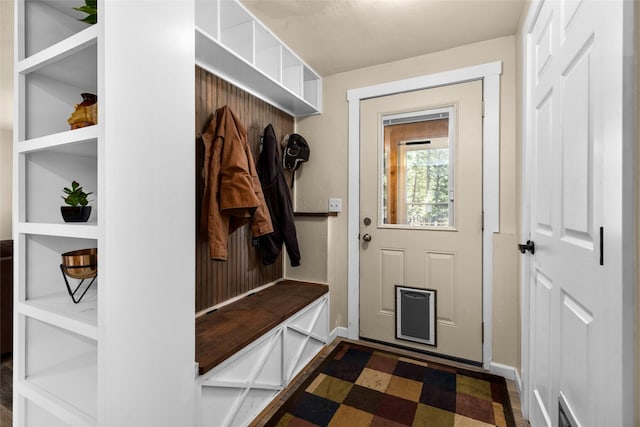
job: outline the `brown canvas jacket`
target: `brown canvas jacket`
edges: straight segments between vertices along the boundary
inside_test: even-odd
[[[247,132],[243,125],[227,105],[217,110],[207,130],[201,137],[205,148],[203,174],[205,187],[201,211],[201,229],[207,231],[211,259],[227,260],[227,236],[240,227],[250,222],[253,236],[258,237],[272,232],[273,228],[251,152],[247,142]]]

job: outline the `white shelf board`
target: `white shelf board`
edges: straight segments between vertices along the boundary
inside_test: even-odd
[[[97,384],[87,384],[95,380],[96,373],[90,370],[97,371],[97,361],[88,361],[87,366],[77,370],[70,379],[68,372],[59,372],[54,374],[34,376],[24,380],[19,380],[15,385],[15,393],[31,401],[70,425],[87,427],[98,425],[95,417],[97,404],[94,400],[97,393],[87,393],[87,387],[97,388]],[[70,403],[56,394],[47,390],[55,381],[55,386],[66,387],[62,392],[66,397],[71,393],[75,399],[77,395],[76,405]],[[79,380],[83,382],[79,388],[77,381]],[[93,410],[93,414],[87,413]],[[86,405],[82,408],[76,407]]]
[[[98,228],[97,223],[93,222],[81,223],[37,223],[21,222],[17,224],[17,232],[23,234],[28,234],[52,236],[76,238],[97,239],[98,237]]]
[[[74,304],[69,295],[65,292],[29,299],[25,302],[18,303],[16,308],[18,312],[24,315],[63,329],[67,330],[94,340],[98,340],[97,323],[97,288],[95,282],[79,304]],[[83,289],[91,279],[87,279],[83,285]]]
[[[27,153],[45,150],[54,151],[90,157],[97,157],[97,152],[94,145],[86,144],[88,142],[96,141],[101,131],[100,125],[94,125],[73,130],[62,132],[18,142],[16,150],[20,153]]]
[[[244,59],[217,42],[214,38],[196,26],[196,65],[216,75],[295,117],[300,117],[320,113],[319,109],[282,85]]]
[[[43,67],[67,57],[97,43],[97,38],[100,28],[100,24],[94,24],[86,29],[75,34],[74,35],[22,60],[17,63],[17,72],[23,74],[34,72]]]

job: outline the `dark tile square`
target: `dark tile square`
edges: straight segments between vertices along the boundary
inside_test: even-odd
[[[398,361],[398,362],[393,373],[394,375],[422,382],[425,376],[426,367],[402,361]]]
[[[498,382],[492,382],[490,386],[491,386],[491,392],[492,400],[500,403],[504,402],[508,400],[508,396],[507,391],[505,385],[497,383]]]
[[[351,348],[344,353],[341,360],[331,360],[325,367],[322,372],[326,374],[349,382],[355,382],[368,362],[371,357],[371,353]]]
[[[334,414],[340,405],[339,403],[311,394],[304,392],[289,410],[290,413],[296,417],[314,424],[325,426],[329,423]]]
[[[375,414],[378,406],[378,403],[383,394],[375,390],[364,387],[355,384],[342,403],[348,405],[366,412]]]
[[[495,424],[495,417],[492,403],[493,402],[463,393],[458,393],[456,399],[456,413],[490,424]]]
[[[435,385],[425,383],[423,386],[422,393],[420,397],[420,401],[421,403],[451,412],[455,412],[456,408],[456,393],[442,389]]]
[[[452,373],[446,372],[436,369],[428,368],[424,368],[424,376],[419,380],[424,382],[425,384],[429,384],[440,388],[443,390],[455,393],[456,391],[456,375]]]
[[[399,359],[384,356],[376,354],[373,354],[368,363],[366,367],[372,369],[389,374],[393,374]]]
[[[376,415],[404,425],[411,425],[417,408],[417,402],[414,402],[391,395],[386,394],[381,396],[378,402],[377,408],[375,413]]]
[[[385,418],[377,416],[374,416],[374,417],[371,423],[368,427],[404,427],[407,425],[405,424],[401,424]]]

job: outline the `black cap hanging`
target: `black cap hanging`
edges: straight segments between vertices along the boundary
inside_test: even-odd
[[[298,134],[293,133],[289,137],[286,146],[283,151],[283,164],[284,168],[291,170],[294,172],[301,166],[301,164],[308,161],[310,153],[310,148],[305,138]],[[291,186],[293,187],[293,178]]]

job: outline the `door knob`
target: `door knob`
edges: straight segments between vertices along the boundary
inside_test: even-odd
[[[364,234],[362,237],[363,241],[368,242],[370,242],[372,240],[372,236],[369,234]]]
[[[535,245],[533,241],[529,240],[524,244],[518,244],[518,248],[522,255],[526,253],[526,251],[530,251],[531,255],[535,254]]]

